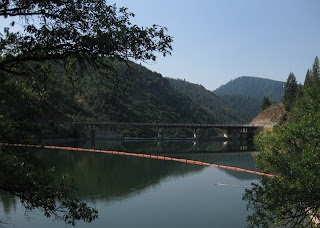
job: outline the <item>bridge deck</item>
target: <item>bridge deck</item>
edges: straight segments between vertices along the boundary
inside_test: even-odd
[[[173,127],[173,128],[177,127],[198,128],[246,128],[250,128],[255,129],[260,127],[248,124],[197,124],[192,124],[184,123],[186,124],[176,123],[134,123],[114,122],[72,122],[72,124],[79,125],[86,125],[107,126],[129,126],[144,127],[142,126],[149,127]]]

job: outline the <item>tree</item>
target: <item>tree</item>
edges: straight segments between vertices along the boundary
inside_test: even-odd
[[[66,77],[72,85],[84,73],[91,75],[92,71],[98,72],[104,79],[114,71],[109,62],[115,59],[126,63],[129,59],[146,61],[156,59],[155,52],[160,52],[165,56],[171,52],[172,37],[165,34],[166,28],[155,25],[149,28],[141,28],[130,23],[130,19],[134,14],[127,12],[126,8],[117,9],[115,5],[107,5],[104,0],[6,0],[0,2],[0,16],[12,20],[11,26],[0,32],[0,82],[1,104],[0,123],[0,141],[10,143],[37,143],[43,126],[41,118],[45,114],[47,109],[51,108],[49,85],[55,82],[55,77]],[[58,183],[53,179],[53,169],[42,166],[34,155],[35,148],[30,149],[12,148],[1,145],[0,150],[0,189],[7,191],[18,197],[27,209],[40,208],[47,217],[53,216],[74,225],[77,220],[91,221],[97,217],[97,211],[71,196],[75,188],[70,177],[64,175]],[[12,29],[15,25],[15,18],[22,20],[22,29],[17,32]]]
[[[247,190],[243,200],[248,200],[248,208],[253,209],[254,213],[248,217],[248,221],[251,227],[259,226],[268,227],[319,227],[319,224],[315,224],[313,218],[319,216],[320,202],[320,165],[319,161],[320,157],[320,120],[320,94],[315,95],[312,89],[303,89],[304,96],[298,100],[296,106],[293,110],[293,121],[289,124],[285,126],[276,126],[272,132],[268,132],[262,137],[256,138],[256,142],[259,146],[261,152],[256,158],[257,165],[265,172],[271,172],[280,176],[275,178],[260,177],[260,184],[254,184],[253,189]]]
[[[310,91],[305,90],[307,97],[298,102],[295,117],[298,121],[292,123],[286,126],[279,126],[275,128],[273,132],[264,137],[257,139],[261,149],[261,153],[256,158],[257,164],[266,172],[273,172],[281,177],[275,178],[269,178],[261,177],[261,184],[255,184],[253,190],[247,190],[244,199],[248,201],[248,207],[254,209],[254,214],[248,217],[251,227],[262,225],[265,227],[281,226],[290,227],[312,227],[313,221],[308,218],[317,215],[320,205],[320,165],[319,161],[320,157],[320,147],[319,143],[320,135],[320,96],[313,98]]]
[[[264,96],[263,100],[262,101],[261,107],[261,111],[263,111],[270,107],[272,103],[269,99],[269,98]]]
[[[297,83],[295,75],[291,72],[288,77],[287,81],[285,85],[284,95],[283,96],[282,101],[283,105],[284,103],[285,109],[289,111],[293,104],[294,104],[295,100],[298,90],[298,83]]]
[[[61,1],[47,0],[43,1],[35,0],[28,1],[24,0],[15,1],[9,0],[0,5],[0,16],[9,17],[23,16],[25,21],[24,28],[24,32],[10,32],[10,28],[5,29],[5,38],[1,38],[1,54],[6,57],[1,61],[0,66],[2,70],[10,73],[17,72],[13,67],[18,67],[22,62],[29,61],[41,61],[51,59],[66,59],[66,57],[75,57],[79,61],[89,61],[93,64],[97,59],[100,64],[106,56],[124,60],[131,58],[138,60],[155,60],[156,57],[153,51],[160,51],[163,55],[170,54],[172,38],[165,34],[166,28],[161,27],[154,25],[150,28],[141,28],[135,25],[131,25],[129,20],[134,14],[128,13],[126,8],[116,9],[115,5],[109,6],[102,0],[93,1],[91,0],[73,0]],[[38,24],[31,24],[30,21],[36,17]]]
[[[320,72],[319,63],[319,59],[316,55],[316,57],[313,64],[312,68],[310,71],[308,70],[305,80],[304,85],[305,88],[312,88],[315,93],[319,93],[320,91]]]
[[[320,75],[319,60],[318,56],[316,56],[313,64],[311,75],[311,79],[314,84],[314,87],[317,93],[318,92],[320,91]]]
[[[304,87],[307,88],[311,88],[312,87],[312,83],[310,74],[311,70],[308,69],[306,75],[304,83]]]
[[[299,83],[298,86],[298,88],[295,100],[296,102],[302,99],[303,97],[303,88],[304,88],[302,84]]]

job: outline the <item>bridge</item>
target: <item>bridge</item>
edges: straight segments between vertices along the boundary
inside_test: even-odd
[[[136,128],[149,128],[154,130],[157,134],[157,138],[162,141],[163,137],[163,132],[167,129],[173,129],[182,128],[190,130],[193,134],[193,139],[197,140],[201,131],[205,129],[216,129],[222,132],[225,138],[230,140],[247,139],[248,135],[259,127],[247,124],[240,125],[238,124],[192,124],[170,123],[135,123],[113,122],[72,122],[70,123],[79,127],[80,127],[88,138],[108,138],[108,136],[113,137],[121,137],[121,134],[115,135],[113,131],[107,130],[107,128],[119,129]]]

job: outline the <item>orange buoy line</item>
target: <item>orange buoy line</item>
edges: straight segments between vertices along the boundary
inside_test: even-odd
[[[84,151],[102,153],[120,155],[132,156],[139,157],[156,159],[163,160],[175,161],[180,162],[192,164],[208,166],[212,166],[221,168],[231,170],[242,172],[250,173],[254,174],[267,176],[272,177],[277,177],[276,175],[264,173],[256,171],[248,170],[235,167],[220,165],[211,163],[207,163],[199,161],[185,159],[181,159],[163,156],[152,155],[144,154],[140,154],[124,152],[112,151],[103,150],[95,149],[86,149],[82,148],[66,147],[39,145],[32,145],[16,144],[0,143],[0,145],[12,146],[21,147],[32,147],[41,148],[52,149],[67,150],[80,151]]]

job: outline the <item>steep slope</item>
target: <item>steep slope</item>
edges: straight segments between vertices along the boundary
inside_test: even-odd
[[[57,99],[50,101],[58,110],[75,120],[98,121],[131,122],[161,122],[170,123],[174,122],[181,123],[221,123],[218,118],[213,117],[208,110],[193,102],[185,96],[171,88],[168,81],[159,74],[151,71],[140,65],[132,63],[128,65],[123,63],[115,62],[112,64],[118,70],[106,73],[105,77],[92,74],[83,76],[80,80],[74,82],[74,88],[69,83],[57,78],[57,82],[53,85],[51,93]]]
[[[181,93],[189,98],[195,103],[204,107],[209,110],[212,116],[220,122],[225,123],[247,123],[250,118],[250,116],[244,112],[236,109],[232,107],[226,102],[220,99],[220,98],[210,91],[206,90],[203,86],[191,83],[184,80],[178,79],[167,78],[172,88]]]
[[[233,80],[213,91],[216,95],[240,95],[254,98],[261,101],[265,95],[271,100],[276,101],[274,102],[279,103],[283,95],[284,87],[285,82],[283,82],[267,79],[254,77],[244,76]]]
[[[258,126],[262,126],[265,128],[273,128],[274,125],[279,124],[283,124],[286,120],[287,116],[286,118],[287,113],[285,109],[283,104],[280,104],[272,106],[271,107],[258,114],[251,122],[250,124],[252,124]]]
[[[239,95],[219,95],[220,98],[225,101],[235,109],[243,111],[243,112],[248,114],[251,118],[255,117],[259,112],[261,108],[261,101],[257,99],[251,97]]]

